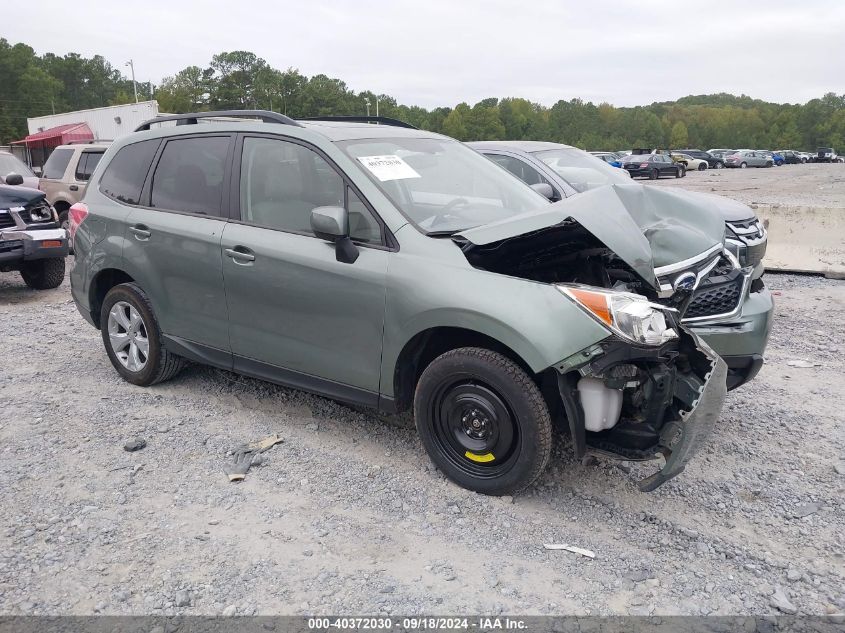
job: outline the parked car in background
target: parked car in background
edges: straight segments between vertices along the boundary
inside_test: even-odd
[[[694,158],[704,160],[707,162],[709,168],[719,169],[724,167],[724,161],[722,157],[714,155],[714,154],[697,149],[678,149],[677,152],[688,155]]]
[[[0,186],[0,272],[18,271],[28,287],[35,289],[50,289],[58,287],[65,278],[65,258],[68,253],[67,232],[59,227],[56,213],[46,201],[44,193],[30,187],[24,187],[22,176],[15,174],[7,178],[8,183]]]
[[[47,201],[56,209],[62,227],[67,229],[69,225],[68,214],[71,206],[82,199],[91,175],[111,142],[84,141],[85,142],[59,146],[52,152],[44,166],[38,187],[46,193]]]
[[[804,158],[801,153],[794,150],[779,150],[776,152],[783,157],[783,162],[787,164],[801,164],[807,162]]]
[[[768,150],[754,150],[756,153],[764,155],[772,160],[773,165],[778,166],[782,166],[785,162],[784,157],[779,153]]]
[[[620,158],[620,159],[625,157],[626,156],[631,154],[633,152],[629,149],[627,150],[618,150],[615,152]]]
[[[145,387],[174,377],[188,359],[386,412],[413,411],[421,442],[439,471],[457,484],[483,494],[514,494],[539,479],[551,458],[554,421],[569,426],[577,456],[596,451],[630,460],[665,456],[663,468],[638,484],[649,491],[678,474],[715,425],[726,395],[726,363],[678,320],[690,290],[686,286],[662,291],[654,268],[667,257],[718,267],[724,245],[724,223],[676,206],[676,193],[649,187],[652,213],[664,223],[653,247],[627,208],[638,206],[639,190],[622,196],[609,186],[551,204],[535,190],[458,141],[381,117],[296,121],[272,112],[208,112],[161,117],[114,142],[95,173],[84,200],[70,208],[77,260],[71,274],[72,297],[84,318],[100,330],[104,350],[116,371],[125,381]],[[204,117],[260,117],[258,121],[203,123]]]
[[[693,192],[675,188],[676,200],[672,204],[678,208],[690,204],[695,215],[716,215],[725,225],[725,246],[733,259],[700,274],[684,319],[706,342],[724,358],[729,367],[728,388],[732,389],[752,379],[760,369],[772,322],[773,304],[771,293],[765,288],[763,260],[767,245],[767,231],[749,206],[722,196]],[[549,187],[549,200],[558,200],[612,185],[627,185],[626,189],[640,190],[644,198],[654,188],[631,182],[614,169],[576,148],[560,144],[529,141],[488,141],[468,143],[472,147],[535,188]],[[689,271],[682,266],[668,263],[661,267],[661,287],[668,289],[679,283]],[[639,210],[653,209],[652,203],[645,200]]]
[[[725,166],[738,168],[757,167],[772,167],[774,163],[772,158],[764,154],[751,150],[740,150],[725,157]]]
[[[833,148],[829,147],[819,147],[813,159],[813,162],[824,163],[842,162],[844,159],[838,156]]]
[[[683,164],[675,163],[668,154],[634,154],[624,158],[622,162],[622,167],[628,172],[631,177],[646,177],[650,179],[657,179],[663,176],[673,176],[677,178],[683,177],[686,173],[686,169]]]
[[[801,157],[803,163],[812,162],[813,154],[809,152],[798,152]]]
[[[683,164],[686,170],[703,171],[707,169],[709,165],[707,160],[693,157],[687,154],[678,152],[672,152],[670,155],[673,161],[673,162]]]
[[[22,186],[38,189],[38,178],[28,166],[17,157],[8,152],[0,151],[0,184],[5,184],[7,175],[16,174],[22,176]]]
[[[588,152],[591,154],[602,160],[613,167],[620,168],[622,167],[621,158],[617,154],[610,152],[597,152]]]

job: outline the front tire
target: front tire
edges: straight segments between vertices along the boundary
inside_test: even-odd
[[[659,178],[659,171],[655,169],[653,169],[649,174],[649,179],[651,180],[655,180]]]
[[[685,176],[685,174],[686,170],[682,167],[678,167],[676,170],[676,178],[680,178]]]
[[[707,169],[708,165],[706,162],[702,162],[701,164],[700,162],[698,169],[699,171],[703,171]]]
[[[742,162],[740,165],[740,168],[744,169],[748,166],[746,162]]]
[[[714,168],[719,169],[720,169],[724,168],[724,164],[721,162],[716,162]]]
[[[21,277],[28,287],[39,290],[54,289],[61,285],[64,279],[65,273],[65,259],[63,258],[51,258],[24,262],[20,270]]]
[[[125,283],[113,287],[106,295],[100,313],[100,326],[103,342],[112,365],[125,381],[141,386],[148,386],[171,379],[184,367],[185,361],[163,347],[160,329],[147,295],[136,283]]]
[[[552,424],[547,406],[536,384],[521,367],[505,356],[487,349],[468,347],[450,351],[433,360],[423,372],[417,385],[414,401],[415,420],[419,435],[431,460],[450,480],[467,489],[487,495],[502,495],[519,493],[536,481],[546,468],[550,456],[552,440]]]

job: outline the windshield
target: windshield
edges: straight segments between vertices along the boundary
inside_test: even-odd
[[[543,209],[549,201],[515,177],[480,154],[458,142],[446,139],[396,138],[378,138],[337,142],[338,146],[359,163],[366,174],[396,205],[408,219],[428,234],[449,234],[528,212]]]
[[[0,175],[5,176],[12,172],[16,173],[24,177],[31,177],[35,175],[22,161],[13,155],[10,154],[0,153]]]
[[[630,184],[630,177],[620,169],[611,166],[603,160],[579,149],[565,148],[538,152],[533,154],[557,173],[578,192],[582,192],[609,184]]]

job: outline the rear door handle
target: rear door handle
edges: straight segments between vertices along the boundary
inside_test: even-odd
[[[151,231],[142,225],[136,225],[128,228],[134,235],[137,240],[141,241],[145,241],[149,239],[151,235]]]
[[[237,246],[239,247],[224,249],[225,254],[229,257],[233,259],[235,263],[242,265],[247,265],[255,260],[255,256],[244,247]]]

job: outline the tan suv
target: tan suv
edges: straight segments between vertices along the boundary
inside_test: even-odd
[[[68,228],[68,212],[71,206],[82,199],[89,179],[111,141],[86,141],[84,142],[58,146],[50,155],[44,166],[38,188],[46,193],[47,200],[56,210],[63,228]]]

